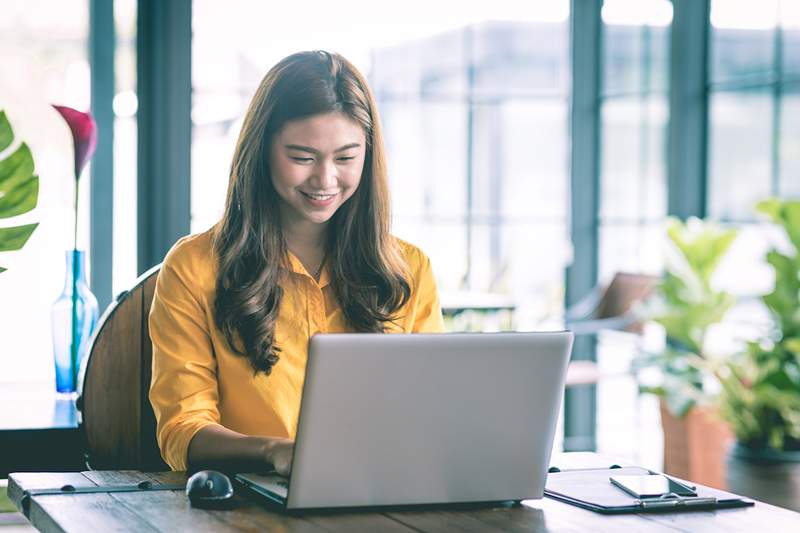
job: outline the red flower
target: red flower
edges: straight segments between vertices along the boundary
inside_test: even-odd
[[[82,171],[86,164],[92,156],[95,150],[97,142],[97,125],[91,114],[78,111],[72,108],[64,106],[52,105],[61,115],[67,123],[72,133],[74,144],[75,170],[75,179],[78,180]]]

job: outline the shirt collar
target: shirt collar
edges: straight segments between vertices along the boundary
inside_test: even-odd
[[[319,281],[314,280],[313,276],[305,268],[300,260],[291,251],[287,250],[290,269],[294,274],[307,277],[315,283],[321,288],[324,287],[330,283],[330,275],[327,258],[321,270]]]

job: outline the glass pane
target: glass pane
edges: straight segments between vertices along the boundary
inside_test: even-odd
[[[779,195],[783,197],[800,197],[800,93],[784,93],[781,102],[781,127],[780,150],[780,176]]]
[[[718,82],[734,80],[753,81],[763,80],[775,75],[774,64],[774,54],[775,36],[778,19],[778,0],[766,0],[755,2],[748,0],[712,0],[711,7],[712,38],[711,47],[711,82]]]
[[[800,3],[796,0],[782,0],[780,6],[780,18],[783,35],[783,64],[784,76],[796,78],[800,77]]]
[[[617,98],[604,101],[602,107],[601,185],[600,214],[601,220],[632,221],[661,219],[666,213],[666,170],[665,166],[666,132],[668,118],[667,101],[663,96],[645,98]]]
[[[0,158],[4,158],[23,141],[30,147],[40,183],[37,207],[33,211],[16,217],[0,220],[0,228],[32,223],[40,224],[21,251],[0,254],[0,265],[9,269],[0,274],[0,326],[2,347],[0,351],[0,382],[20,381],[53,383],[54,369],[50,319],[51,306],[62,290],[65,277],[64,252],[73,246],[73,208],[74,178],[73,141],[67,125],[50,104],[62,104],[81,110],[89,109],[90,102],[90,73],[87,54],[88,32],[88,1],[72,0],[61,2],[14,0],[3,2],[0,23],[3,55],[0,66],[0,109],[5,110],[16,137],[14,143]],[[89,170],[85,169],[81,183],[79,246],[85,249],[89,242]]]
[[[653,90],[668,90],[669,27],[672,19],[672,4],[664,0],[608,0],[603,4],[602,17],[605,25],[603,29],[603,84],[602,93],[607,94],[632,93]]]
[[[477,106],[473,120],[474,172],[473,213],[481,217],[492,217],[566,220],[568,203],[567,146],[566,104],[563,100],[531,99],[509,99],[495,105]]]
[[[742,220],[753,220],[753,208],[757,201],[771,194],[772,122],[772,110],[773,102],[771,94],[764,91],[735,93],[711,93],[710,98],[709,153],[709,214],[715,218]]]
[[[657,470],[663,470],[663,441],[658,398],[652,395],[639,393],[637,383],[630,371],[632,360],[641,349],[635,335],[608,330],[599,333],[597,347],[597,364],[603,376],[597,386],[597,452],[604,455],[624,458],[638,465]]]
[[[671,32],[670,27],[647,27],[647,38],[650,42],[650,53],[652,54],[648,66],[644,68],[645,72],[649,72],[650,78],[648,84],[651,89],[659,91],[667,91],[670,85],[669,78],[670,38]]]
[[[644,84],[645,75],[642,66],[642,58],[644,45],[643,41],[642,30],[641,26],[613,25],[607,25],[604,29],[603,86],[602,90],[604,94],[624,93],[641,91]]]
[[[115,116],[114,133],[114,169],[113,256],[112,288],[114,296],[125,290],[130,289],[137,276],[137,123],[136,114],[138,103],[136,89],[136,20],[137,0],[115,0],[114,11],[116,22],[116,56],[115,60],[116,92],[113,103]]]
[[[512,22],[492,22],[482,24],[466,34],[467,39],[474,38],[473,46],[475,61],[475,88],[477,95],[490,97],[495,94],[509,94],[538,92],[554,94],[563,93],[566,89],[569,74],[568,41],[564,37],[564,26],[547,22],[532,23]]]
[[[438,218],[463,220],[467,210],[467,106],[465,102],[405,100],[388,97],[378,103],[383,127],[389,167],[389,175],[394,215],[405,217],[432,216]]]
[[[468,40],[472,34],[460,29],[451,29],[442,33],[411,41],[406,41],[389,46],[373,47],[370,55],[372,60],[369,65],[368,77],[372,90],[378,99],[386,99],[389,95],[419,98],[421,94],[430,97],[465,98],[468,92],[467,66],[469,62]]]
[[[446,294],[460,290],[467,270],[467,234],[463,223],[421,219],[416,217],[396,217],[393,221],[393,232],[397,237],[412,242],[424,251],[431,261],[437,281],[438,288],[442,294],[442,300],[445,304]]]
[[[601,224],[600,231],[600,250],[598,279],[600,283],[609,283],[616,272],[635,272],[655,274],[660,274],[663,264],[663,248],[665,240],[665,232],[662,220],[651,224]]]
[[[230,166],[236,141],[242,125],[242,118],[227,115],[225,119],[201,121],[198,116],[202,107],[224,106],[225,97],[217,93],[201,95],[195,92],[192,111],[193,123],[191,158],[192,162],[191,179],[191,229],[193,233],[207,230],[220,219],[223,213],[228,184]]]
[[[564,273],[570,254],[567,225],[563,222],[537,223],[523,221],[511,224],[475,223],[472,234],[473,248],[471,268],[472,290],[508,296],[515,305],[514,328],[522,330],[543,329],[563,326],[560,320],[563,315],[563,291]]]

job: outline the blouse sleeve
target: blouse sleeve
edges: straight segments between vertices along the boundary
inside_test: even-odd
[[[413,319],[410,331],[414,333],[437,333],[444,332],[444,323],[435,278],[429,258],[421,251],[417,249],[414,255],[414,281],[415,286],[411,301],[414,306]]]
[[[207,425],[219,423],[217,369],[206,313],[206,299],[202,297],[199,280],[176,256],[174,248],[166,259],[159,274],[149,317],[150,336],[153,344],[152,378],[149,396],[157,422],[157,438],[162,457],[173,470],[185,470],[187,466],[187,452],[190,441],[199,430]]]

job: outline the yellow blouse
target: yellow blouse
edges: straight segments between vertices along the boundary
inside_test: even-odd
[[[152,381],[149,395],[157,421],[157,438],[163,459],[175,470],[186,470],[188,444],[200,429],[210,424],[219,424],[243,434],[291,438],[295,437],[309,338],[316,333],[349,331],[329,280],[329,272],[324,268],[316,282],[292,253],[289,257],[292,271],[286,282],[275,333],[276,342],[282,350],[270,376],[260,373],[255,376],[249,360],[232,352],[222,332],[216,327],[213,316],[216,268],[211,231],[180,239],[167,254],[159,274],[149,319],[150,334],[153,345]],[[443,332],[443,322],[436,286],[429,259],[417,247],[397,239],[413,278],[411,297],[400,313],[400,318],[389,332]]]

